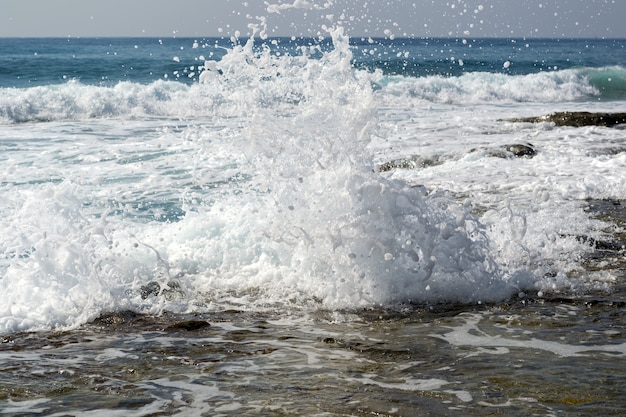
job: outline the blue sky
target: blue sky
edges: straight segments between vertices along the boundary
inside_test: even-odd
[[[221,0],[23,0],[10,2],[4,1],[0,10],[0,37],[45,36],[65,37],[112,36],[231,36],[237,31],[243,36],[250,34],[249,24],[258,24],[265,17],[269,36],[313,36],[323,33],[322,26],[342,22],[350,36],[388,36],[519,37],[591,37],[626,38],[626,0],[394,0],[364,0],[357,2],[350,0],[249,0],[245,1]],[[273,10],[280,13],[269,13],[267,3],[274,4]]]

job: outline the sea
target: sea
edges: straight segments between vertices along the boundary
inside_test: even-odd
[[[235,38],[2,38],[0,46],[0,416],[622,416],[626,414],[626,131],[623,124],[567,126],[543,117],[557,112],[626,113],[626,39],[514,39],[354,37],[335,25],[316,38],[255,36]]]

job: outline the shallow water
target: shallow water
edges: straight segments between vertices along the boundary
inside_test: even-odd
[[[213,314],[146,316],[128,312],[104,316],[78,330],[69,332],[21,333],[3,337],[0,347],[0,361],[3,380],[0,386],[0,414],[26,416],[45,415],[259,415],[396,416],[431,415],[471,416],[586,415],[621,416],[624,412],[623,397],[626,387],[626,333],[624,329],[624,287],[620,291],[577,298],[545,299],[520,299],[497,305],[455,308],[436,306],[421,308],[408,306],[403,310],[369,310],[357,312],[320,311],[306,316],[287,311],[259,313],[228,311]]]

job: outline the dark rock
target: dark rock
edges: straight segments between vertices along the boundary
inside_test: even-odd
[[[621,229],[626,229],[626,201],[611,199],[603,199],[599,200],[589,199],[587,203],[586,211],[592,214],[594,217],[606,222],[616,224]],[[626,233],[622,232],[619,234],[626,237]]]
[[[139,314],[129,310],[122,311],[105,313],[100,316],[94,320],[91,324],[98,326],[105,327],[114,327],[123,325],[131,323],[136,320],[139,316]]]
[[[626,147],[624,146],[608,146],[604,145],[606,146],[600,146],[590,149],[597,155],[608,155],[612,156],[621,154],[626,152]]]
[[[389,171],[393,169],[414,169],[423,168],[440,165],[444,163],[444,160],[439,159],[437,156],[426,158],[417,156],[413,156],[405,159],[400,159],[387,162],[381,164],[378,168],[380,172],[384,172]]]
[[[158,296],[162,295],[166,297],[166,299],[171,300],[177,296],[184,295],[181,288],[177,281],[169,281],[166,286],[162,287],[158,282],[152,281],[145,285],[140,288],[140,292],[142,299],[146,299],[151,296]]]
[[[621,242],[616,241],[612,241],[602,240],[595,239],[589,236],[579,235],[575,236],[576,240],[582,243],[590,246],[597,250],[618,252],[619,251],[624,251],[626,248],[626,244]]]
[[[586,211],[593,217],[609,224],[603,231],[603,236],[599,239],[594,238],[587,236],[575,236],[578,241],[591,247],[595,250],[586,256],[586,264],[585,269],[588,271],[619,271],[618,274],[624,277],[624,271],[626,271],[626,230],[626,201],[622,200],[609,199],[597,200],[589,199],[587,203]]]
[[[12,343],[15,341],[15,337],[11,335],[7,336],[6,336],[0,339],[0,344],[3,344]]]
[[[206,328],[206,327],[210,327],[210,323],[202,320],[189,320],[176,323],[165,328],[165,331],[195,331]]]
[[[147,298],[151,295],[157,296],[160,294],[161,288],[160,284],[156,282],[152,281],[146,285],[142,286],[140,290],[141,295],[142,299],[146,299]]]
[[[418,169],[436,166],[443,164],[447,159],[439,156],[435,156],[427,158],[416,156],[412,156],[411,158],[399,159],[383,163],[378,168],[379,172],[386,172],[395,169]],[[519,143],[517,144],[510,144],[495,148],[480,149],[486,152],[490,156],[504,159],[519,158],[531,158],[535,156],[537,152],[533,145],[528,143]],[[477,152],[479,149],[473,149],[469,152]]]
[[[555,126],[571,126],[575,127],[590,126],[596,126],[613,127],[622,124],[626,124],[626,113],[602,113],[580,112],[554,112],[556,113],[537,117],[518,118],[507,120],[513,122],[533,123],[550,122],[555,124]]]
[[[523,157],[530,158],[534,157],[537,153],[535,149],[532,144],[513,144],[509,145],[505,145],[503,149],[512,154],[516,157]]]
[[[379,172],[385,172],[389,171],[393,169],[413,169],[417,167],[411,160],[403,159],[400,160],[396,160],[383,163],[379,167]]]
[[[537,153],[537,152],[532,144],[526,143],[528,144],[511,144],[505,145],[495,148],[478,149],[474,149],[470,150],[470,153],[482,150],[486,152],[488,156],[500,158],[504,159],[519,158],[533,158]]]

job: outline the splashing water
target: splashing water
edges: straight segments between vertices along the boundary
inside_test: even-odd
[[[422,189],[383,179],[375,172],[367,148],[374,108],[369,77],[351,68],[351,50],[341,27],[329,31],[335,48],[319,61],[303,57],[275,58],[266,49],[255,55],[251,40],[240,50],[251,65],[235,66],[230,59],[240,59],[234,51],[201,78],[207,83],[227,82],[229,92],[241,85],[254,86],[255,101],[249,124],[243,134],[247,141],[246,159],[253,177],[242,195],[221,202],[202,215],[215,218],[217,213],[225,213],[223,234],[205,243],[221,261],[213,262],[214,268],[206,268],[214,278],[207,281],[198,280],[199,287],[206,290],[225,285],[240,290],[253,285],[273,299],[312,297],[326,306],[357,307],[378,303],[440,301],[472,302],[499,299],[509,293],[504,278],[488,254],[489,248],[480,225],[468,215],[469,207],[451,207],[452,214],[430,201]],[[286,105],[278,119],[272,107]],[[232,205],[238,206],[237,220],[233,219]],[[243,107],[251,104],[247,95]],[[296,96],[298,100],[284,100]]]
[[[522,284],[500,269],[490,255],[490,245],[482,225],[470,213],[470,204],[458,205],[400,181],[384,179],[375,169],[368,150],[375,109],[370,74],[352,68],[352,53],[342,27],[327,29],[334,47],[328,52],[315,45],[300,48],[300,54],[278,56],[266,44],[257,49],[253,35],[245,44],[237,44],[218,62],[206,62],[199,84],[188,88],[197,108],[208,116],[178,133],[186,141],[164,163],[176,165],[184,181],[174,184],[149,175],[123,173],[116,179],[68,179],[18,191],[7,208],[4,278],[0,281],[0,328],[5,331],[78,326],[107,311],[126,309],[155,313],[166,310],[184,312],[218,309],[233,305],[243,308],[288,307],[354,308],[412,302],[477,302],[504,299]],[[148,196],[167,194],[168,204],[181,206],[175,215],[165,215],[165,222],[127,216],[109,197],[124,187],[125,180],[149,190],[119,193],[139,200],[134,209],[149,205]],[[10,218],[31,219],[16,226],[10,224]],[[99,187],[113,184],[117,187],[103,192]],[[166,140],[172,132],[165,131],[159,139]],[[140,157],[141,165],[151,158]]]

